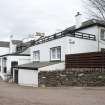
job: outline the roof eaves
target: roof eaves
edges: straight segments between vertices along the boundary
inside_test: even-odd
[[[34,67],[26,67],[16,66],[18,67],[12,67],[14,68],[21,69],[24,70],[22,69],[29,70],[37,70],[38,72],[38,68]]]
[[[8,54],[0,55],[0,57],[7,56],[30,56],[30,54],[20,54],[15,53],[11,54]]]

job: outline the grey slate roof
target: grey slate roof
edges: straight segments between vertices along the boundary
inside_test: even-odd
[[[49,62],[45,61],[47,62],[34,62],[36,61],[29,63],[21,65],[20,65],[17,67],[16,68],[24,69],[28,69],[35,70],[36,69],[37,71],[38,68],[45,67],[47,66],[56,64],[61,63],[61,61],[57,61]]]
[[[1,41],[0,42],[0,47],[4,47],[9,48],[9,42]]]
[[[105,27],[105,21],[94,19],[90,19],[92,20],[88,20],[82,23],[81,27],[77,28],[76,29],[76,25],[72,26],[68,28],[63,31],[65,33],[69,31],[72,31],[70,32],[75,31],[82,29],[92,26],[96,25],[99,26]]]
[[[0,41],[0,47],[4,47],[9,48],[10,42],[2,41]],[[12,40],[13,45],[14,44],[18,44],[23,42],[19,40],[18,40]]]
[[[18,44],[23,42],[20,40],[12,40],[13,45],[14,44]]]

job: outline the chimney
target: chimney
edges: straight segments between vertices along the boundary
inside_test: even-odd
[[[76,27],[77,28],[81,27],[82,23],[82,16],[79,11],[78,13],[77,11],[77,15],[75,15]]]

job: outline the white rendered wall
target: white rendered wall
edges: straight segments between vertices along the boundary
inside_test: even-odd
[[[83,29],[77,31],[90,34],[96,35],[96,39],[98,39],[99,31],[99,27],[97,26],[94,26],[90,27]]]
[[[27,70],[23,69],[25,70],[21,69],[19,70],[17,71],[19,71],[18,74],[18,83],[19,85],[30,86],[38,87],[38,71],[32,70]]]
[[[96,45],[95,46],[93,45],[91,46],[94,46],[93,50],[94,51],[101,51],[101,48],[105,48],[105,41],[100,40],[100,35],[101,31],[100,33],[101,29],[105,29],[104,27],[98,26],[93,26],[91,27],[87,27],[89,28],[79,30],[79,32],[82,32],[90,34],[96,35]],[[73,45],[72,44],[72,46],[73,46]],[[97,47],[96,48],[96,46],[97,46]],[[88,48],[88,47],[87,46],[87,48]],[[95,50],[95,49],[96,49],[97,50]]]
[[[71,37],[66,36],[68,37],[65,37],[51,41],[41,44],[34,46],[31,48],[31,60],[33,60],[33,54],[32,56],[33,51],[41,50],[40,51],[40,61],[50,61],[50,48],[58,46],[61,46],[61,60],[64,61],[65,59],[65,55],[67,54],[80,53],[89,52],[93,52],[98,50],[98,45],[97,41],[94,41],[83,39]],[[71,40],[75,42],[74,44],[70,44],[69,41],[70,40]]]
[[[61,63],[60,63],[48,66],[44,67],[38,69],[39,73],[41,71],[52,71],[61,70],[65,70],[65,63],[63,62]]]
[[[20,54],[30,54],[30,48],[27,49],[23,52]]]
[[[64,61],[65,60],[64,57],[66,53],[67,55],[68,51],[67,45],[68,37],[63,37],[65,38],[62,38],[51,41],[41,44],[31,47],[31,60],[33,60],[33,54],[32,56],[34,50],[35,51],[40,50],[40,61],[50,61],[50,48],[58,46],[61,46],[61,60]]]
[[[94,52],[98,51],[98,45],[97,41],[86,40],[77,38],[75,38],[71,37],[73,38],[68,38],[68,43],[68,47],[67,47],[69,51],[69,54],[81,53]],[[73,43],[69,43],[69,40],[71,40],[75,43],[71,44]]]
[[[104,29],[105,31],[105,28],[100,26],[92,26],[94,27],[90,27],[85,29],[83,29],[78,32],[82,32],[91,34],[96,35],[97,45],[97,47],[100,47],[96,49],[99,49],[96,51],[100,51],[102,49],[100,48],[105,48],[105,41],[103,41],[100,39],[101,29]]]
[[[18,63],[18,65],[25,64],[25,63],[29,63],[30,61],[30,56],[7,56],[7,73],[10,73],[11,69],[11,62],[13,61],[17,61]]]
[[[0,47],[0,55],[4,55],[9,53],[9,48],[4,47]]]

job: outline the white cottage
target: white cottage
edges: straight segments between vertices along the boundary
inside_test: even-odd
[[[19,40],[10,40],[10,42],[6,42],[0,41],[0,49],[2,53],[0,55],[0,77],[4,80],[11,79],[13,74],[13,66],[14,66],[30,62],[30,54],[28,53],[29,54],[25,53],[17,53],[16,48],[17,45],[23,42]]]
[[[65,55],[68,54],[80,53],[91,52],[104,51],[105,49],[105,23],[101,21],[97,20],[94,19],[83,22],[79,21],[81,15],[78,12],[78,15],[76,15],[77,22],[76,25],[66,29],[63,31],[53,35],[46,37],[41,38],[35,41],[31,47],[31,62],[26,64],[20,65],[16,68],[15,67],[14,71],[18,72],[18,77],[17,75],[16,77],[14,73],[14,80],[18,80],[18,84],[23,85],[34,86],[38,86],[38,73],[41,71],[46,71],[61,70],[65,70]]]

